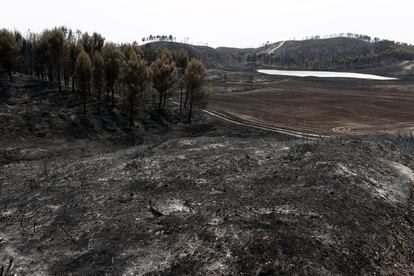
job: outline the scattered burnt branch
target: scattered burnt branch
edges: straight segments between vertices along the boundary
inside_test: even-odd
[[[26,209],[25,210],[24,208],[23,213],[21,217],[20,223],[20,227],[24,226],[23,225],[24,217],[25,217]]]
[[[37,188],[36,182],[35,178],[30,178],[26,179],[26,185],[30,186],[29,187],[29,191],[32,191]]]
[[[4,181],[2,181],[6,178],[5,173],[5,169],[2,167],[0,167],[0,194],[2,194]]]
[[[47,177],[49,177],[47,165],[45,160],[43,163],[43,167],[44,173],[46,176]]]
[[[71,182],[71,180],[68,176],[64,175],[63,177],[66,181]]]
[[[7,200],[4,207],[4,208],[1,214],[2,215],[7,212],[8,204]]]
[[[80,251],[83,251],[81,247],[73,236],[71,235],[70,234],[63,226],[60,226],[61,230],[67,235],[76,246]]]
[[[165,215],[159,211],[153,204],[152,199],[150,199],[149,202],[149,208],[152,214],[157,217],[158,217]]]
[[[84,186],[87,180],[87,179],[86,175],[84,175],[82,174],[79,178],[80,185],[81,187]]]
[[[4,275],[7,276],[11,269],[13,265],[13,259],[12,257],[9,261],[9,263],[8,267],[5,272]]]

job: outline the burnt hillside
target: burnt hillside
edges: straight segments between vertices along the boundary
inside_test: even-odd
[[[238,60],[234,58],[231,54],[225,52],[219,51],[213,48],[206,46],[197,46],[188,44],[173,42],[160,41],[146,44],[142,46],[143,51],[151,54],[151,50],[156,50],[167,49],[174,53],[181,51],[185,52],[188,56],[200,59],[203,63],[208,69],[215,69],[238,70],[243,70],[247,69],[246,65],[242,63]]]
[[[401,61],[414,59],[414,47],[385,40],[373,42],[360,39],[353,38],[337,37],[339,38],[321,39],[315,39],[299,41],[286,41],[281,47],[269,54],[262,54],[264,49],[276,47],[272,44],[259,48],[255,57],[250,56],[249,59],[256,59],[256,62],[262,65],[291,68],[321,69],[342,68],[358,68],[382,66]]]
[[[45,83],[16,75],[16,83],[0,82],[3,94],[0,109],[1,118],[0,163],[0,269],[8,275],[297,275],[411,275],[414,270],[414,212],[413,199],[414,139],[408,135],[348,136],[317,140],[293,139],[228,124],[206,117],[192,125],[171,125],[171,129],[159,135],[143,136],[143,141],[123,144],[124,130],[115,109],[100,116],[88,113],[88,125],[79,121],[79,101],[68,91],[59,92]]]
[[[414,60],[414,47],[408,45],[385,40],[380,40],[373,42],[355,38],[341,37],[336,38],[322,39],[312,39],[300,41],[291,41],[279,42],[256,48],[237,48],[225,47],[213,48],[205,46],[199,46],[173,42],[160,41],[147,44],[141,47],[147,52],[153,50],[167,49],[173,52],[184,51],[190,56],[201,59],[208,69],[239,70],[247,70],[252,68],[252,65],[258,66],[292,68],[293,69],[348,69],[348,70],[380,67],[406,60]]]

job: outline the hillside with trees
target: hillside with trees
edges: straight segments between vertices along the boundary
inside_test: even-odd
[[[200,46],[174,42],[160,41],[149,43],[142,46],[143,51],[146,56],[150,59],[152,54],[162,50],[163,49],[167,49],[177,55],[180,52],[184,52],[190,58],[195,58],[201,60],[206,68],[211,69],[239,70],[244,70],[248,69],[247,65],[241,60],[239,60],[231,53],[223,52],[208,46]]]
[[[363,36],[353,35],[346,37],[337,37],[325,39],[321,39],[317,37],[311,39],[300,41],[287,41],[277,50],[269,54],[261,54],[265,48],[274,48],[276,44],[269,44],[262,47],[254,54],[247,55],[244,59],[247,63],[272,67],[277,67],[301,69],[354,69],[372,67],[378,67],[406,60],[414,60],[414,47],[410,45],[387,40],[372,39],[368,36]]]
[[[155,62],[163,50],[170,51],[175,62],[180,52],[185,54],[189,58],[195,58],[201,60],[207,69],[217,69],[235,71],[246,71],[258,67],[268,67],[294,69],[347,70],[379,67],[407,60],[414,60],[414,46],[399,42],[375,38],[365,35],[349,34],[324,38],[317,36],[302,40],[292,40],[283,42],[267,43],[263,47],[253,48],[239,48],[221,47],[215,48],[176,42],[175,36],[169,35],[152,35],[141,40],[146,43],[139,46],[137,42],[115,45],[109,42],[105,42],[105,38],[97,33],[90,34],[61,27],[45,31],[40,34],[30,33],[24,36],[18,32],[8,32],[2,31],[0,50],[3,53],[1,63],[4,69],[10,72],[10,68],[23,73],[34,75],[42,79],[51,79],[56,78],[58,83],[63,82],[66,86],[70,80],[73,86],[76,59],[81,47],[88,53],[91,59],[96,51],[105,56],[105,50],[115,46],[123,54],[130,45],[140,50],[143,57],[149,64]],[[112,64],[113,70],[117,71],[118,64]],[[106,87],[113,93],[110,85]],[[110,80],[107,75],[106,79],[110,84]],[[60,74],[53,73],[58,70]],[[10,59],[5,61],[4,57]]]
[[[304,40],[295,40],[285,41],[281,46],[281,42],[271,43],[266,43],[264,46],[256,48],[242,48],[220,47],[215,49],[210,47],[192,45],[165,40],[156,40],[156,42],[148,43],[143,46],[143,50],[149,57],[152,53],[166,48],[173,52],[185,51],[190,57],[195,57],[201,60],[207,68],[212,69],[239,70],[250,70],[259,66],[293,69],[312,69],[329,70],[334,69],[343,70],[347,70],[379,67],[403,61],[414,59],[414,47],[408,44],[387,40],[383,40],[365,35],[349,34],[343,36],[324,38],[317,36]],[[281,48],[277,48],[280,44]]]
[[[65,27],[56,27],[45,30],[41,33],[29,33],[24,36],[17,31],[13,32],[4,29],[0,29],[0,70],[7,72],[10,81],[13,81],[13,74],[17,72],[48,83],[58,89],[59,93],[77,93],[83,100],[83,118],[96,110],[87,110],[88,103],[92,101],[96,103],[98,113],[102,112],[102,93],[106,92],[106,100],[110,100],[110,109],[117,107],[129,116],[129,124],[133,127],[135,119],[139,119],[143,114],[157,110],[158,114],[162,115],[168,101],[172,98],[179,95],[183,100],[183,90],[185,90],[185,104],[180,106],[180,115],[191,117],[193,100],[193,93],[208,97],[203,86],[206,75],[204,65],[196,58],[205,56],[199,51],[168,51],[168,44],[161,44],[156,47],[145,46],[141,47],[135,42],[128,44],[116,44],[106,40],[101,34],[95,33],[91,35],[86,32],[74,31]],[[199,65],[196,71],[192,66],[187,68],[186,63]],[[161,36],[160,40],[174,40],[168,36]]]

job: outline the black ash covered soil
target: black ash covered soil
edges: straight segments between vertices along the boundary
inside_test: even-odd
[[[414,138],[408,135],[353,136],[310,141],[296,139],[225,124],[198,113],[192,126],[181,123],[181,117],[170,114],[159,119],[149,116],[130,130],[122,112],[106,103],[101,114],[94,112],[95,104],[89,103],[87,120],[82,120],[80,99],[68,91],[62,94],[46,84],[20,76],[14,85],[1,81],[0,129],[0,269],[19,275],[203,275],[207,274],[264,275],[414,275],[414,207],[413,200]]]

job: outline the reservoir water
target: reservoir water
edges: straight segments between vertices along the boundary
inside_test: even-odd
[[[354,73],[346,72],[340,72],[318,71],[301,71],[279,70],[258,70],[259,74],[260,73],[271,75],[287,76],[306,77],[332,78],[353,78],[357,79],[378,80],[397,80],[397,78],[392,78],[369,74]]]

